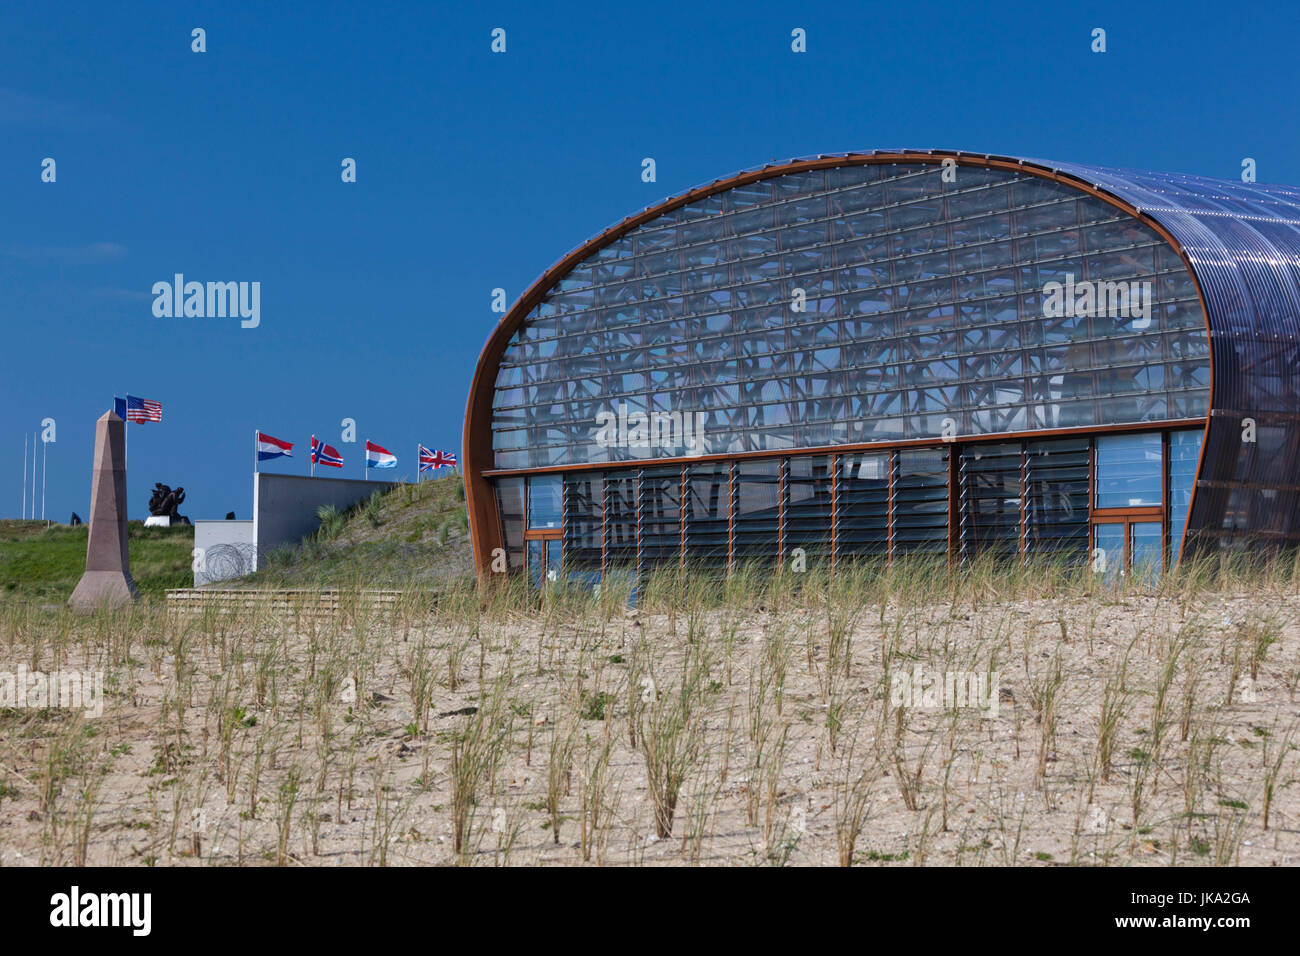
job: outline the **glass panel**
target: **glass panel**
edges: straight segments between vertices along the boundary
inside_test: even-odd
[[[557,474],[550,475],[532,476],[528,478],[528,528],[533,529],[547,529],[561,527],[563,482],[562,476]]]
[[[553,586],[559,583],[562,566],[562,539],[548,539],[545,543],[545,578],[548,586]]]
[[[736,562],[755,560],[766,562],[774,561],[777,555],[779,523],[778,519],[780,462],[775,460],[742,461],[737,464],[735,492],[735,535],[734,556]]]
[[[528,580],[530,589],[540,591],[544,580],[544,548],[545,542],[538,539],[527,540],[527,556]]]
[[[637,560],[637,482],[636,476],[625,473],[619,476],[607,474],[605,481],[606,552],[607,568],[634,568]]]
[[[967,446],[961,451],[960,470],[961,519],[960,536],[961,557],[971,559],[986,553],[1001,557],[1017,554],[1020,548],[1021,496],[1021,446],[1017,444]]]
[[[838,556],[842,558],[863,557],[882,557],[888,554],[889,528],[889,476],[892,458],[890,453],[877,454],[853,454],[840,456],[837,497],[839,512],[836,523]]]
[[[829,555],[831,539],[832,478],[830,455],[791,458],[788,463],[787,489],[788,493],[785,521],[785,552],[781,560],[788,562],[794,548],[803,548],[808,558],[808,567],[813,567],[813,556]]]
[[[1132,544],[1131,578],[1147,583],[1152,583],[1160,577],[1163,561],[1163,543],[1162,526],[1160,522],[1141,522],[1131,524]]]
[[[677,563],[681,561],[681,500],[682,470],[680,466],[642,470],[640,489],[641,548],[640,565],[644,571],[660,564]]]
[[[564,475],[565,517],[564,537],[566,578],[580,571],[600,571],[602,566],[604,476],[599,473],[584,472]]]
[[[1169,453],[1169,511],[1171,563],[1176,564],[1180,554],[1180,548],[1187,519],[1203,435],[1201,429],[1171,432],[1170,436]]]
[[[508,570],[517,571],[523,567],[524,503],[524,482],[522,478],[504,478],[495,480],[498,508],[502,527],[503,545],[507,558]]]
[[[1027,491],[1026,544],[1029,555],[1073,557],[1083,560],[1088,552],[1089,439],[1067,439],[1054,441],[1029,442],[1026,446]]]
[[[1161,505],[1162,473],[1162,439],[1160,433],[1140,433],[1097,437],[1096,456],[1097,483],[1096,508],[1155,506]]]
[[[894,500],[894,554],[901,556],[916,554],[947,554],[948,547],[948,449],[905,450],[898,453]]]
[[[702,463],[689,465],[688,492],[685,517],[688,561],[693,564],[725,566],[728,558],[730,483],[731,463]]]
[[[1094,549],[1102,553],[1098,555],[1094,554],[1094,568],[1101,570],[1106,580],[1114,580],[1123,574],[1125,561],[1125,526],[1123,522],[1099,523],[1094,526]]]

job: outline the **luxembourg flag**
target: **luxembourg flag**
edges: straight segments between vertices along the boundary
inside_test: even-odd
[[[367,440],[365,444],[366,468],[396,468],[397,457],[384,448]]]
[[[264,461],[284,456],[292,457],[291,451],[293,443],[280,440],[258,431],[256,436],[258,461]]]

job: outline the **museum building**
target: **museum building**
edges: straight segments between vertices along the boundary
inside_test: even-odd
[[[805,559],[808,566],[929,554],[960,562],[991,554],[1010,559],[1105,560],[1110,570],[1167,569],[1190,549],[1283,548],[1300,539],[1300,189],[949,151],[878,151],[816,156],[751,169],[691,190],[624,219],[564,256],[520,297],[488,340],[477,366],[466,411],[463,463],[474,555],[479,570],[525,571],[532,582],[646,573],[661,565],[735,567],[742,562]]]

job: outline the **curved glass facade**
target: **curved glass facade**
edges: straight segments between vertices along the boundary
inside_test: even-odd
[[[524,321],[507,345],[498,370],[491,414],[494,468],[516,469],[891,442],[1199,419],[1208,415],[1209,341],[1195,283],[1176,252],[1152,227],[1081,190],[1027,173],[984,167],[880,163],[791,173],[728,189],[649,221],[603,247],[568,272]]]
[[[503,550],[505,569],[541,570],[544,580],[635,579],[655,567],[780,562],[807,564],[922,558],[1089,561],[1109,576],[1147,576],[1172,566],[1186,549],[1300,546],[1300,189],[964,153],[882,152],[806,157],[722,178],[619,222],[569,254],[526,291],[484,347],[466,416],[466,480],[478,567]]]

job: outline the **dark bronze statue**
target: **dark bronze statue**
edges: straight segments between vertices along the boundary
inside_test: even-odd
[[[190,524],[189,519],[179,513],[179,506],[184,502],[186,495],[184,488],[180,486],[174,490],[160,482],[155,484],[149,504],[149,511],[152,516],[167,516],[173,524]]]

